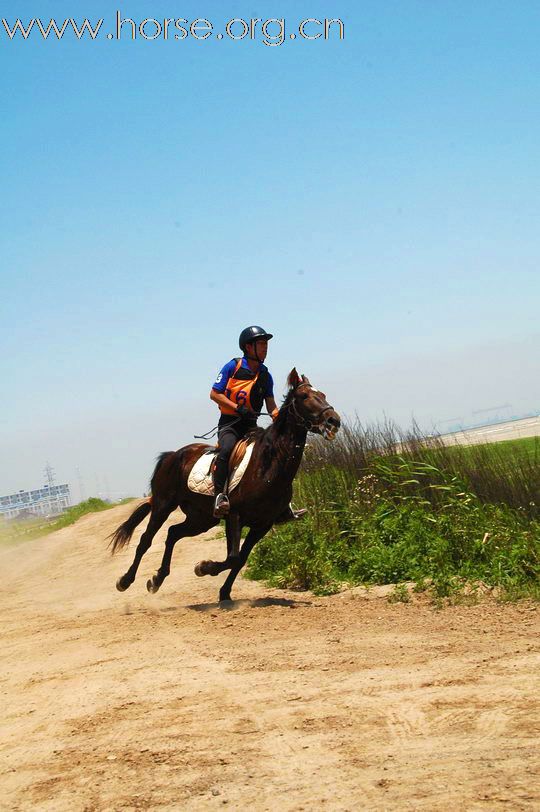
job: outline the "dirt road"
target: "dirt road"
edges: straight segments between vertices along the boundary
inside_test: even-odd
[[[501,423],[473,428],[463,431],[458,431],[441,435],[440,439],[447,445],[457,444],[462,445],[471,445],[482,444],[504,440],[514,440],[540,436],[540,416],[513,420]]]
[[[239,600],[227,611],[215,603],[221,579],[195,578],[192,567],[201,558],[221,558],[224,542],[201,537],[178,543],[171,575],[157,595],[147,594],[145,580],[156,568],[163,549],[164,529],[142,563],[139,578],[126,594],[115,591],[115,578],[126,569],[132,548],[111,560],[102,539],[131,512],[133,504],[90,516],[53,535],[0,553],[4,585],[1,596],[2,711],[0,808],[12,810],[215,810],[225,808],[237,810],[530,810],[540,808],[538,611],[531,604],[455,607],[436,612],[423,597],[408,604],[390,604],[383,596],[366,598],[354,591],[322,599],[307,593],[285,593],[238,578],[234,595]]]

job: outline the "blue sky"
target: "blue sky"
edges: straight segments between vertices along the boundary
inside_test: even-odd
[[[101,36],[93,43],[65,34],[62,41],[42,41],[35,30],[26,41],[10,41],[0,25],[1,297],[0,303],[2,424],[0,438],[0,493],[39,485],[47,459],[78,498],[75,470],[79,467],[87,494],[107,488],[113,494],[143,492],[157,452],[182,445],[217,422],[207,391],[218,368],[236,353],[237,333],[249,323],[260,323],[275,334],[268,360],[280,395],[288,371],[295,364],[325,390],[338,410],[370,421],[389,416],[406,425],[414,415],[425,426],[508,402],[516,413],[540,408],[539,344],[540,86],[540,8],[536,2],[312,2],[297,3],[195,2],[120,4],[123,18],[207,17],[219,31],[232,17],[285,17],[288,34],[304,18],[340,17],[345,25],[345,40],[287,41],[279,47],[265,47],[260,40],[108,41],[105,34],[114,29],[117,4],[11,3],[6,21],[104,17]]]

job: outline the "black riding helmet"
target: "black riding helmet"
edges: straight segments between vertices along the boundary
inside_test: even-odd
[[[242,331],[239,337],[239,345],[241,350],[244,352],[246,344],[262,339],[270,340],[273,336],[273,334],[268,333],[260,326],[253,325],[246,328]]]

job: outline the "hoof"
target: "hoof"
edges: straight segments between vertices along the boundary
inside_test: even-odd
[[[131,582],[126,581],[124,576],[121,577],[116,580],[116,586],[117,590],[121,592],[126,591],[131,584]]]
[[[195,576],[202,577],[208,574],[207,567],[209,562],[205,561],[202,561],[197,563],[194,569]]]
[[[146,585],[147,587],[148,592],[155,594],[159,589],[161,584],[157,581],[157,580],[154,575],[152,578],[148,580]]]
[[[219,595],[219,602],[222,603],[227,602],[231,602],[232,598],[231,600],[230,592],[225,594],[225,593],[220,592]]]

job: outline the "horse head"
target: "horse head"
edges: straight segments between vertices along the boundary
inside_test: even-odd
[[[288,383],[290,390],[289,408],[296,418],[298,423],[309,431],[320,434],[327,440],[333,440],[341,425],[341,420],[339,415],[327,401],[324,393],[314,388],[305,375],[299,376],[295,367],[288,376]]]

